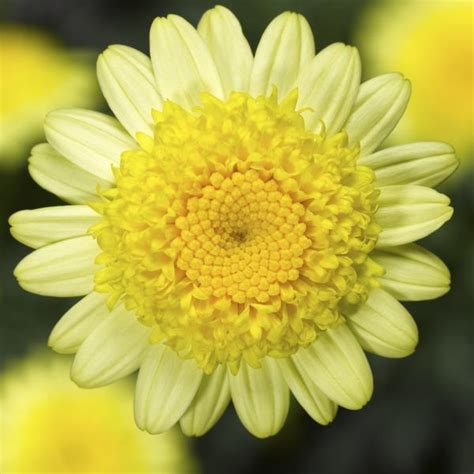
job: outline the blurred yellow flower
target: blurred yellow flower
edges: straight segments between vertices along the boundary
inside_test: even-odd
[[[43,120],[46,113],[55,108],[71,106],[87,107],[97,102],[99,96],[93,65],[83,53],[67,51],[46,33],[23,26],[5,25],[0,28],[0,168],[17,166],[24,162],[24,150],[36,139],[41,137]]]
[[[403,72],[413,85],[412,97],[404,117],[392,136],[393,140],[429,139],[433,135],[454,145],[461,163],[473,157],[473,116],[474,112],[473,93],[473,24],[474,2],[470,0],[417,0],[395,1],[378,2],[363,15],[356,34],[356,42],[367,65],[365,71],[369,76],[390,70]]]
[[[138,430],[132,420],[129,401],[130,387],[126,382],[94,391],[80,390],[69,378],[69,360],[48,357],[35,352],[31,357],[10,367],[0,378],[1,386],[0,398],[2,431],[0,471],[4,473],[17,472],[65,473],[116,472],[190,473],[195,472],[194,464],[181,436],[173,430],[161,435],[151,436]]]

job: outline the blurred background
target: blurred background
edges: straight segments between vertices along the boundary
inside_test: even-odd
[[[233,473],[368,473],[403,474],[466,473],[474,470],[474,285],[473,77],[473,1],[378,0],[222,0],[239,18],[253,49],[268,22],[281,11],[293,10],[304,14],[315,32],[317,50],[339,40],[360,47],[364,78],[383,72],[402,71],[413,83],[412,103],[390,142],[430,140],[446,140],[455,147],[462,164],[454,177],[440,188],[451,197],[456,211],[452,220],[422,244],[440,256],[452,270],[452,291],[440,300],[407,305],[419,325],[420,342],[415,354],[406,359],[393,360],[370,356],[376,386],[372,401],[357,413],[341,409],[335,421],[326,428],[318,425],[294,402],[285,427],[276,437],[260,441],[246,432],[231,407],[217,425],[203,438],[189,440],[180,455],[183,459],[179,472]],[[148,29],[154,17],[176,12],[196,25],[203,12],[215,4],[206,0],[2,0],[0,6],[0,141],[1,289],[0,295],[2,410],[13,410],[7,382],[18,367],[37,357],[38,347],[45,348],[50,329],[75,300],[35,296],[20,289],[12,276],[14,266],[30,251],[10,237],[6,218],[17,210],[60,204],[59,200],[36,185],[26,172],[30,147],[44,140],[41,124],[45,112],[58,107],[84,107],[107,111],[94,76],[95,55],[111,43],[124,43],[148,53]],[[117,438],[114,445],[105,442],[111,433],[98,431],[90,443],[102,442],[113,451],[129,444],[129,437]],[[140,467],[140,472],[178,472],[174,467],[158,467],[152,463]],[[74,472],[122,472],[106,464],[94,469],[78,468]],[[100,422],[99,410],[87,413],[93,427]],[[18,396],[21,414],[29,407],[27,398]],[[77,456],[84,445],[73,439],[69,440]],[[122,416],[132,418],[131,395]],[[16,389],[34,396],[31,386],[19,384]],[[152,436],[147,451],[164,441]],[[2,420],[2,430],[12,429],[6,416]],[[160,457],[179,448],[164,447]],[[51,379],[43,365],[42,379]]]

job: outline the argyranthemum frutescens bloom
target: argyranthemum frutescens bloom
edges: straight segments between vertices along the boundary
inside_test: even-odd
[[[256,436],[271,436],[281,428],[287,415],[290,390],[314,420],[326,425],[334,418],[338,405],[351,409],[361,408],[372,395],[372,375],[363,349],[393,358],[411,354],[417,342],[417,326],[398,300],[433,299],[449,290],[449,272],[439,258],[412,243],[439,228],[452,214],[448,198],[429,188],[447,177],[457,165],[450,146],[434,142],[405,145],[373,153],[403,115],[411,88],[400,74],[385,74],[360,85],[360,60],[355,48],[333,43],[315,57],[312,31],[303,16],[284,12],[267,26],[254,57],[234,15],[222,6],[205,13],[197,30],[178,16],[156,19],[151,29],[151,58],[126,46],[110,46],[98,60],[98,76],[105,97],[119,120],[89,111],[67,110],[50,113],[45,126],[48,142],[33,149],[31,174],[42,186],[76,205],[19,212],[10,218],[15,238],[38,249],[20,262],[15,273],[23,288],[40,294],[62,296],[87,295],[64,316],[51,333],[50,345],[59,352],[77,352],[71,375],[79,385],[90,387],[108,384],[139,368],[134,411],[138,426],[153,433],[166,430],[179,421],[186,435],[202,435],[218,420],[231,398],[242,423]]]
[[[50,357],[39,351],[34,351],[30,356],[19,362],[14,362],[0,375],[1,443],[0,469],[2,473],[29,473],[33,472],[50,473],[72,473],[139,472],[181,474],[189,474],[196,471],[196,467],[182,435],[173,430],[156,437],[149,436],[137,429],[131,418],[130,396],[131,388],[128,381],[97,390],[82,390],[69,380],[69,361]]]
[[[18,166],[26,161],[23,153],[42,133],[42,127],[45,115],[53,108],[74,106],[87,107],[93,106],[98,100],[98,90],[93,67],[86,55],[77,51],[69,51],[63,47],[52,37],[43,31],[20,25],[0,25],[0,168],[5,168]]]

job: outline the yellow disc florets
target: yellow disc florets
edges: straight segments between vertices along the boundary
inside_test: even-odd
[[[235,92],[225,101],[203,94],[201,106],[190,112],[171,102],[166,102],[163,111],[154,113],[155,138],[139,135],[141,148],[122,154],[120,168],[115,170],[116,187],[103,193],[103,202],[93,205],[104,217],[91,231],[103,251],[96,261],[104,267],[96,273],[96,291],[109,293],[111,307],[120,299],[143,323],[152,327],[152,342],[163,341],[183,357],[192,358],[208,373],[219,363],[226,363],[235,372],[242,360],[257,368],[263,356],[283,357],[312,342],[318,333],[339,322],[342,314],[365,298],[381,270],[367,257],[375,244],[380,229],[374,221],[377,194],[372,171],[357,165],[358,147],[349,148],[344,132],[330,137],[306,129],[302,114],[296,110],[296,91],[279,103],[276,96],[254,98],[245,93]]]
[[[299,278],[299,271],[305,261],[301,258],[305,249],[311,247],[311,240],[305,236],[306,226],[303,220],[306,212],[304,206],[282,190],[278,181],[264,173],[250,169],[244,173],[236,171],[227,176],[217,172],[211,175],[209,184],[202,189],[202,196],[190,198],[187,202],[187,214],[177,218],[175,224],[181,231],[182,249],[177,260],[177,267],[185,272],[187,277],[198,285],[202,294],[207,298],[212,296],[225,301],[244,304],[248,301],[266,303],[278,295],[283,301],[292,302],[295,296],[291,283]]]

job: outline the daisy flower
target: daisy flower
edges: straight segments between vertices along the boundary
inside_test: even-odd
[[[13,168],[27,161],[22,158],[22,154],[42,133],[42,127],[45,115],[53,108],[74,106],[89,107],[98,102],[98,92],[93,69],[84,54],[69,51],[59,45],[54,39],[42,31],[19,25],[2,25],[0,29],[0,131],[0,168]]]
[[[2,425],[1,438],[2,454],[0,462],[1,473],[51,472],[70,473],[141,472],[179,474],[190,474],[196,472],[196,467],[183,438],[177,431],[173,430],[156,437],[151,437],[137,429],[129,415],[131,408],[129,402],[131,388],[128,381],[94,391],[80,390],[68,377],[69,361],[51,357],[40,351],[34,351],[22,361],[14,362],[0,375],[1,388],[0,399],[2,410],[1,421]]]
[[[404,71],[413,83],[413,94],[405,114],[393,136],[399,140],[411,140],[417,137],[424,139],[434,136],[452,143],[461,159],[461,164],[466,164],[465,170],[472,169],[474,148],[473,134],[474,120],[473,65],[474,49],[473,32],[474,4],[471,0],[413,0],[403,1],[385,0],[370,7],[362,16],[357,29],[355,42],[360,47],[366,63],[366,69],[370,74],[392,69]]]
[[[18,212],[11,217],[12,233],[19,241],[37,249],[18,264],[15,273],[22,288],[41,295],[84,296],[55,326],[48,344],[59,353],[77,353],[71,370],[73,380],[83,387],[103,386],[139,369],[135,398],[135,418],[139,427],[152,433],[164,432],[179,422],[186,435],[202,435],[215,424],[231,400],[244,426],[258,438],[273,435],[282,428],[288,411],[290,391],[313,419],[324,425],[334,419],[338,406],[357,410],[367,403],[373,391],[372,375],[363,349],[388,357],[403,357],[413,352],[418,338],[415,322],[398,301],[436,298],[449,290],[449,271],[437,257],[413,243],[437,229],[453,215],[447,197],[430,188],[446,178],[457,165],[452,149],[447,144],[432,142],[410,144],[374,152],[402,117],[410,95],[410,84],[398,73],[385,74],[360,84],[360,60],[355,48],[335,43],[315,55],[312,29],[301,15],[286,12],[275,18],[265,30],[254,56],[233,13],[219,6],[205,13],[196,29],[178,15],[155,19],[150,32],[150,58],[127,46],[110,46],[98,59],[98,76],[102,91],[117,119],[86,110],[62,110],[49,113],[44,124],[48,143],[33,148],[29,172],[38,183],[72,205]]]

